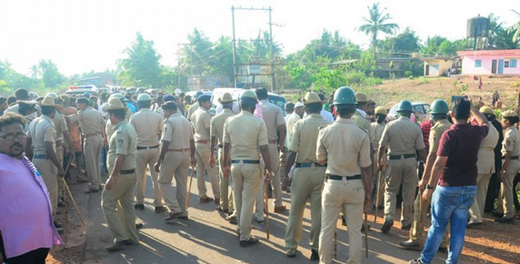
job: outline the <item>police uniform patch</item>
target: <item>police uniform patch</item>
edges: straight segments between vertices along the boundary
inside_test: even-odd
[[[123,146],[124,140],[120,139],[119,141],[118,139],[118,145],[119,147]]]

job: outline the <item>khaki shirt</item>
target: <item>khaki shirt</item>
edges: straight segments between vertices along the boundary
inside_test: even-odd
[[[282,113],[281,108],[271,103],[266,99],[265,100],[261,100],[259,104],[262,110],[262,117],[265,123],[267,131],[267,136],[268,140],[274,140],[278,139],[277,130],[278,126],[285,124],[285,120]]]
[[[191,105],[188,110],[186,118],[187,117],[190,121],[192,118],[192,116],[197,109],[199,109],[199,103],[195,103]]]
[[[389,155],[394,155],[415,154],[417,150],[421,150],[425,148],[422,132],[419,126],[414,123],[407,117],[401,116],[400,118],[387,124],[384,131],[381,139],[378,146],[389,146]]]
[[[138,135],[137,140],[137,146],[146,147],[155,146],[159,146],[158,133],[162,133],[163,127],[163,118],[159,114],[154,112],[148,108],[144,108],[139,111],[132,116],[129,123],[134,127]]]
[[[165,141],[170,142],[169,149],[190,149],[190,142],[193,138],[193,131],[190,122],[184,116],[179,113],[175,113],[166,120],[164,120],[164,127],[162,136],[161,141]]]
[[[223,140],[224,129],[224,125],[227,119],[235,115],[230,109],[223,109],[223,111],[219,114],[211,118],[210,125],[210,134],[211,138],[216,137],[217,137],[220,144],[222,144]]]
[[[108,160],[109,171],[112,171],[115,165],[115,160],[118,155],[124,155],[126,156],[121,170],[130,170],[136,168],[136,158],[137,138],[137,134],[134,128],[129,124],[125,121],[122,121],[114,127],[115,133],[110,137],[109,144],[109,150],[107,154]]]
[[[88,107],[84,110],[79,110],[78,114],[70,117],[71,122],[80,122],[81,129],[84,136],[91,134],[97,133],[101,134],[103,130],[104,125],[104,120],[101,114],[97,111],[90,107]]]
[[[62,140],[63,134],[63,132],[67,132],[68,130],[67,124],[65,119],[62,114],[57,111],[56,112],[55,116],[52,120],[55,126],[56,132],[56,141],[58,141]]]
[[[114,125],[112,125],[110,119],[108,119],[106,124],[105,131],[106,136],[107,140],[109,140],[114,132],[115,132]]]
[[[231,152],[230,156],[232,160],[260,160],[260,146],[268,145],[266,126],[262,119],[253,116],[250,112],[242,111],[241,113],[226,120],[224,127],[224,143],[229,143],[231,147]]]
[[[291,141],[289,141],[289,150],[293,152],[297,152],[296,162],[301,163],[308,163],[310,162],[317,163],[316,155],[317,141],[318,136],[320,127],[325,126],[331,124],[331,122],[323,119],[320,114],[312,114],[306,118],[295,123],[293,131],[293,136]]]
[[[204,108],[200,107],[195,113],[193,113],[191,121],[195,134],[194,135],[194,139],[195,141],[202,140],[209,140],[210,138],[210,123],[212,116],[209,112],[209,111]]]
[[[47,155],[47,152],[45,148],[45,142],[52,142],[53,148],[55,152],[56,133],[55,126],[51,118],[47,116],[43,115],[35,119],[31,123],[28,132],[27,137],[32,139],[32,143],[33,151],[35,155]]]
[[[496,128],[489,121],[487,125],[489,129],[487,136],[481,141],[478,153],[477,159],[478,161],[477,163],[478,173],[481,174],[495,173],[495,156],[494,149],[499,139],[499,134]]]
[[[316,157],[318,161],[327,160],[327,165],[326,174],[342,176],[352,176],[361,174],[361,167],[368,167],[372,164],[371,159],[370,141],[367,133],[356,125],[351,119],[338,118],[334,123],[324,128],[320,129],[317,144]]]
[[[294,132],[294,125],[295,125],[297,121],[301,120],[300,116],[298,114],[294,113],[287,115],[284,119],[286,123],[287,129],[287,135],[286,139],[289,144],[290,142]],[[286,146],[288,145],[287,143]]]
[[[357,109],[351,118],[352,121],[361,128],[368,133],[370,138],[371,138],[371,122],[362,115]]]
[[[445,119],[441,119],[443,120],[438,120],[432,128],[431,126],[429,137],[429,147],[430,145],[429,153],[432,153],[436,155],[439,146],[440,140],[444,132],[450,128],[452,124],[447,120]]]
[[[370,124],[371,126],[371,130],[370,136],[373,148],[375,149],[373,150],[377,150],[379,145],[379,142],[382,136],[382,134],[386,126],[386,124],[385,122],[381,123],[374,122]]]
[[[506,151],[510,151],[512,152],[512,156],[519,156],[520,154],[520,136],[519,132],[516,127],[512,126],[507,128],[506,128],[504,132],[504,139],[502,149],[502,156],[506,156]]]

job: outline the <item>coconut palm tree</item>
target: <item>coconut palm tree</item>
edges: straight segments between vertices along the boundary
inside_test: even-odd
[[[508,33],[514,33],[513,38],[513,42],[517,42],[518,39],[520,39],[520,21],[514,25],[509,28]],[[519,16],[520,16],[520,12],[514,10],[510,10],[515,13]]]
[[[369,18],[364,17],[363,20],[367,23],[360,26],[358,30],[361,32],[363,32],[371,37],[371,45],[374,50],[374,57],[376,57],[377,45],[377,37],[379,32],[387,34],[391,34],[395,32],[395,30],[399,29],[398,25],[394,23],[387,23],[388,20],[392,19],[388,13],[385,14],[386,8],[380,9],[379,3],[375,3],[371,6],[367,6],[369,13]]]

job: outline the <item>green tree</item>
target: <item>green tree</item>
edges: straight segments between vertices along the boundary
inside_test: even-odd
[[[375,3],[371,7],[367,6],[369,13],[369,18],[364,17],[363,19],[365,23],[359,27],[359,31],[360,31],[370,36],[371,41],[371,45],[374,51],[374,57],[377,57],[377,47],[378,41],[377,37],[380,32],[387,34],[392,34],[400,27],[394,23],[388,23],[387,21],[391,19],[390,15],[386,12],[385,14],[386,8],[380,9],[379,3]]]
[[[411,30],[410,28],[406,28],[404,32],[394,37],[390,37],[385,40],[382,45],[384,49],[389,56],[396,57],[411,57],[411,53],[420,51],[420,46],[419,42],[420,40],[415,31]]]
[[[131,84],[144,87],[157,87],[160,82],[161,68],[159,61],[161,57],[154,48],[154,41],[145,40],[140,32],[138,32],[135,41],[131,43],[130,47],[126,48],[124,51],[128,57],[118,61],[119,74],[118,75],[118,82],[126,84],[126,85]]]
[[[517,42],[520,38],[520,21],[519,21],[516,23],[508,29],[508,33],[513,33],[513,38],[512,40],[513,42]],[[518,11],[512,10],[512,11],[520,17],[520,13]]]
[[[45,87],[50,88],[56,88],[66,80],[64,76],[59,72],[55,63],[54,63],[50,60],[41,60],[38,65],[39,70],[41,71],[43,83],[44,83]]]

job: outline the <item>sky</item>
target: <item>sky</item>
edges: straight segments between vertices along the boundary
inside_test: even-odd
[[[231,6],[239,7],[272,8],[273,39],[281,44],[285,55],[301,50],[312,39],[319,38],[324,29],[331,31],[339,30],[340,35],[367,49],[370,39],[356,29],[363,23],[363,17],[368,17],[367,6],[376,2],[363,0],[354,1],[324,0],[316,1],[294,0],[105,0],[0,0],[0,60],[7,60],[17,72],[29,75],[31,66],[37,64],[41,59],[50,60],[57,64],[59,71],[68,76],[78,73],[115,69],[117,60],[125,57],[123,51],[135,40],[136,32],[141,32],[146,40],[154,40],[155,48],[162,57],[161,65],[176,66],[179,43],[186,43],[188,35],[197,27],[213,41],[223,35],[232,37],[232,23]],[[453,40],[465,37],[467,19],[480,15],[487,16],[492,13],[499,16],[501,21],[509,27],[520,19],[511,9],[520,11],[520,0],[473,1],[463,0],[444,0],[428,1],[406,0],[379,0],[380,6],[385,8],[392,18],[392,22],[397,23],[402,31],[409,26],[424,42],[428,36],[440,35]],[[236,39],[247,39],[256,38],[260,30],[268,30],[269,11],[235,10]]]

